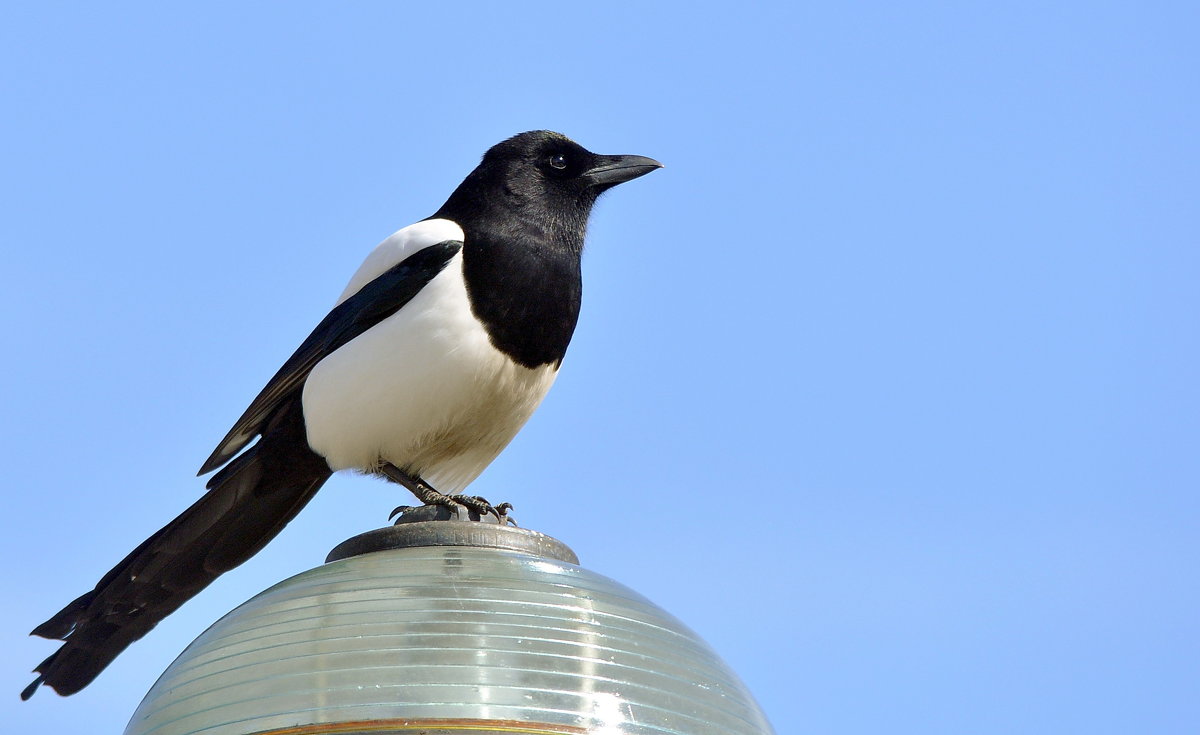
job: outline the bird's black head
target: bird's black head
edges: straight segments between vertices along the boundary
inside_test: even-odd
[[[656,161],[642,156],[594,154],[560,133],[549,131],[530,131],[513,136],[488,150],[479,166],[465,179],[435,216],[455,220],[469,232],[476,223],[506,222],[539,232],[543,239],[581,250],[588,216],[598,196],[615,185],[643,175],[662,166]]]
[[[594,154],[560,134],[545,130],[522,133],[492,147],[434,216],[455,221],[464,230],[463,274],[474,314],[485,326],[493,345],[517,363],[529,368],[561,363],[577,321],[582,295],[581,258],[588,216],[598,196],[607,189],[661,167],[657,161],[639,156],[607,156]]]

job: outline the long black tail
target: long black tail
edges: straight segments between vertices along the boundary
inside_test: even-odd
[[[76,599],[31,633],[65,643],[34,670],[40,675],[20,696],[27,700],[43,682],[62,695],[74,694],[90,683],[124,649],[226,571],[243,563],[270,541],[302,509],[331,474],[328,464],[308,447],[298,399],[279,412],[259,442],[232,461],[209,481],[207,494],[139,546],[102,578],[93,590]]]

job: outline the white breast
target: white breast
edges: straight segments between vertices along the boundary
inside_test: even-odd
[[[518,365],[492,346],[485,330],[472,313],[463,280],[461,251],[416,297],[396,313],[321,360],[308,377],[302,397],[309,444],[335,470],[353,468],[370,471],[386,461],[421,477],[443,493],[461,492],[498,455],[537,408],[558,372],[552,365],[531,369]],[[340,301],[416,250],[447,239],[462,239],[462,230],[447,220],[431,220],[400,231],[380,245],[355,275]]]

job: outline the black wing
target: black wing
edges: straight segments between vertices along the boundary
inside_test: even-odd
[[[333,309],[286,362],[253,401],[200,469],[199,476],[211,472],[227,462],[262,432],[269,419],[282,403],[302,388],[307,377],[318,362],[365,331],[399,310],[445,267],[462,246],[461,241],[446,241],[425,248],[413,254],[364,286],[356,293]]]

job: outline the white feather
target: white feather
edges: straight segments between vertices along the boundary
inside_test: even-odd
[[[463,278],[461,252],[402,309],[323,359],[308,376],[302,397],[309,445],[326,458],[331,468],[372,471],[386,461],[423,478],[442,493],[459,493],[503,450],[536,409],[554,381],[557,369],[549,365],[531,369],[520,366],[492,346],[486,331],[473,314]],[[351,280],[339,303],[375,277],[418,250],[441,241],[463,239],[462,229],[448,220],[427,220],[399,231],[377,246]]]
[[[336,303],[340,304],[370,282],[417,251],[438,243],[448,241],[463,241],[465,236],[463,231],[457,223],[446,219],[430,219],[402,228],[381,242],[367,257],[352,277]]]

